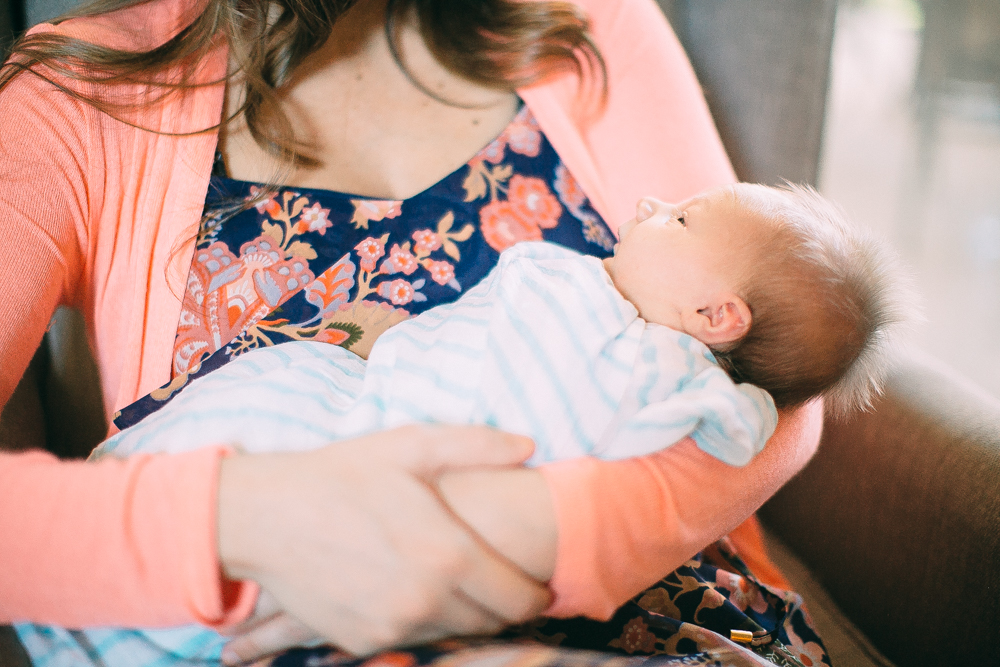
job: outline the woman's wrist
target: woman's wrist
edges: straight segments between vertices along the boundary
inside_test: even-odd
[[[558,532],[552,496],[543,475],[536,469],[517,468],[515,469],[458,471],[442,475],[437,486],[446,503],[470,528],[481,536],[485,541],[529,575],[539,581],[549,581],[555,568]]]
[[[253,494],[248,494],[245,490],[253,488],[253,457],[235,455],[226,457],[220,463],[217,516],[217,541],[219,562],[225,577],[234,580],[249,579],[253,578],[253,568],[249,555],[253,551],[246,546],[253,528],[246,510],[252,499]]]

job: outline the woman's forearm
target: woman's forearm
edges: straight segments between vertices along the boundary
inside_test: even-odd
[[[552,576],[556,559],[557,529],[552,497],[545,479],[538,469],[519,468],[504,470],[480,470],[449,473],[439,479],[438,488],[444,500],[455,513],[491,546],[532,577],[540,581],[548,581]]]
[[[780,416],[778,428],[763,451],[744,467],[729,466],[700,450],[690,438],[650,456],[614,461],[585,458],[559,462],[539,467],[551,491],[558,530],[557,560],[550,586],[556,599],[546,613],[560,618],[582,615],[606,620],[620,605],[677,567],[708,544],[735,529],[808,461],[818,444],[822,423],[822,404],[818,402]]]
[[[216,557],[213,512],[221,447],[175,456],[138,456],[125,462],[111,459],[98,463],[66,462],[41,452],[0,455],[0,622],[31,621],[75,627],[102,625],[158,626],[197,622],[218,627],[244,618],[251,610],[254,592],[237,584],[225,591]]]
[[[621,604],[678,566],[707,545],[737,527],[809,460],[818,443],[822,411],[818,404],[782,415],[779,427],[765,449],[745,467],[729,466],[700,450],[690,438],[652,455],[617,461],[578,458],[529,469],[454,472],[441,477],[438,486],[442,496],[455,513],[494,548],[536,579],[549,582],[555,600],[546,614],[561,617],[581,615],[606,620]]]

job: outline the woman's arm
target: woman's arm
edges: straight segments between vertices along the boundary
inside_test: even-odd
[[[141,458],[126,464],[110,461],[97,465],[63,462],[43,452],[0,455],[0,618],[4,621],[29,619],[75,626],[126,621],[153,624],[199,621],[215,626],[246,615],[253,602],[252,588],[245,588],[242,605],[225,597],[215,552],[212,514],[221,449],[181,457]],[[98,135],[97,111],[75,101],[31,73],[20,75],[0,93],[0,217],[4,231],[0,241],[0,345],[0,402],[6,403],[27,366],[58,303],[80,303],[92,264],[90,219],[105,186],[102,161],[92,151]]]
[[[260,581],[294,614],[327,639],[358,653],[457,634],[484,633],[535,616],[550,602],[547,591],[474,538],[443,508],[429,481],[450,468],[515,466],[531,453],[530,441],[483,428],[427,428],[401,429],[307,453],[226,458],[219,447],[166,456],[137,455],[125,461],[108,458],[98,463],[62,462],[42,452],[0,456],[0,564],[0,622],[30,621],[76,627],[100,625],[166,626],[194,622],[222,628],[248,616],[257,589],[225,580],[216,557],[217,540],[224,570],[232,577]],[[214,510],[218,505],[218,539]]]
[[[699,449],[689,437],[650,456],[616,461],[580,458],[544,465],[535,470],[454,472],[442,477],[438,484],[443,496],[454,511],[487,541],[526,572],[549,584],[556,599],[545,614],[560,617],[583,615],[605,620],[623,603],[670,572],[708,544],[736,528],[812,457],[818,442],[822,420],[819,402],[781,415],[779,427],[763,451],[744,467],[729,466]]]
[[[822,403],[818,401],[793,411],[780,413],[778,428],[763,450],[745,467],[731,467],[700,450],[690,438],[647,457],[609,462],[578,458],[541,467],[553,496],[559,532],[558,556],[551,584],[556,599],[545,614],[564,618],[581,614],[600,619],[609,617],[618,606],[680,565],[711,542],[727,534],[749,517],[809,460],[818,445],[822,424]]]
[[[217,564],[211,514],[214,505],[221,448],[215,448],[178,456],[164,457],[141,456],[127,461],[108,460],[100,463],[66,462],[41,452],[0,456],[0,622],[28,620],[74,627],[125,624],[157,626],[193,622],[220,627],[248,615],[256,592],[251,587],[225,586]]]
[[[491,470],[459,471],[442,475],[437,481],[437,487],[448,506],[471,528],[501,554],[538,581],[547,582],[551,579],[555,568],[558,539],[557,521],[552,496],[543,474],[536,468],[521,468],[513,470]]]
[[[677,567],[708,544],[735,529],[811,458],[818,443],[822,421],[820,402],[781,415],[779,427],[763,451],[743,467],[730,466],[701,451],[689,437],[653,455],[617,461],[581,458],[544,465],[537,469],[458,471],[442,476],[437,483],[442,496],[457,515],[503,555],[539,581],[549,581],[555,600],[545,614],[560,617],[583,615],[601,619],[609,617],[620,605]]]

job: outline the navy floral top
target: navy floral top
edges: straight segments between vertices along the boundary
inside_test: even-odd
[[[491,271],[501,251],[523,240],[549,240],[591,255],[609,256],[615,240],[543,133],[525,105],[502,133],[460,168],[417,195],[404,200],[380,200],[320,189],[282,188],[267,197],[265,186],[213,175],[206,201],[206,211],[243,198],[256,204],[223,222],[207,217],[201,229],[187,282],[172,360],[172,381],[117,413],[114,424],[123,429],[156,410],[189,381],[252,349],[292,340],[312,340],[341,345],[366,358],[376,338],[390,326],[434,306],[452,301]]]

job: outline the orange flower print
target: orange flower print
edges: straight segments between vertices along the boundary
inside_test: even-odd
[[[521,241],[539,241],[543,239],[540,229],[521,209],[510,202],[497,200],[490,203],[480,209],[481,231],[486,242],[499,253]]]
[[[267,213],[272,218],[276,217],[281,211],[281,205],[271,196],[256,203],[255,207],[259,214]],[[266,190],[255,186],[251,186],[251,199],[259,198]]]
[[[233,254],[225,243],[217,241],[208,246],[197,250],[190,271],[174,348],[173,371],[175,375],[189,371],[205,358],[227,344],[315,279],[306,261],[294,256],[284,258],[284,252],[270,237],[261,236],[241,246],[239,258]]]
[[[716,584],[721,593],[729,592],[728,597],[729,601],[741,611],[745,611],[749,607],[759,613],[765,613],[768,608],[767,602],[763,597],[758,587],[742,576],[720,569],[716,571]]]
[[[414,231],[411,237],[415,240],[414,250],[419,254],[426,255],[438,249],[442,246],[442,241],[438,234],[428,229]]]
[[[297,233],[312,232],[318,232],[322,235],[325,235],[325,231],[333,225],[328,217],[330,210],[321,208],[320,203],[316,203],[311,206],[303,209],[296,227]]]
[[[283,258],[284,251],[274,243],[272,238],[263,235],[242,245],[240,251],[240,260],[244,267],[244,278],[252,277],[252,283],[257,298],[271,308],[278,306],[315,279],[305,260],[292,256],[287,259]]]
[[[374,271],[376,262],[385,254],[384,242],[379,239],[369,237],[360,242],[355,248],[359,256],[361,269],[368,272]]]
[[[505,150],[508,145],[513,152],[532,157],[538,156],[541,142],[541,134],[536,121],[525,106],[516,116],[500,135],[484,148],[471,160],[469,164],[487,161],[493,164],[498,164],[503,161]]]
[[[352,199],[351,202],[355,207],[355,211],[351,221],[355,226],[356,229],[368,229],[368,223],[374,221],[380,221],[387,218],[393,218],[398,217],[401,213],[402,201],[396,200],[360,200]]]
[[[792,624],[786,622],[785,626],[788,636],[791,651],[805,667],[820,667],[825,664],[823,661],[826,654],[822,647],[817,642],[807,641],[803,641],[794,630]]]
[[[389,258],[384,261],[381,267],[381,271],[385,273],[392,274],[401,272],[406,275],[411,275],[418,267],[418,261],[408,249],[401,248],[398,244],[394,244],[390,252]]]
[[[454,266],[450,263],[446,261],[432,261],[426,267],[430,273],[433,281],[440,285],[446,285],[455,278]]]
[[[323,330],[316,334],[311,340],[315,341],[337,345],[341,344],[350,338],[350,334],[339,329],[330,327]]]
[[[511,151],[530,157],[536,157],[539,153],[541,136],[538,124],[534,117],[523,110],[505,130]]]
[[[523,210],[528,218],[535,224],[542,228],[551,228],[555,227],[562,212],[562,207],[556,197],[551,194],[545,181],[539,178],[514,175],[509,181],[508,200]]]
[[[378,287],[378,294],[382,297],[389,300],[395,305],[399,306],[407,304],[414,300],[414,298],[417,293],[413,284],[403,279],[395,279],[397,280],[381,282]]]
[[[579,211],[586,201],[586,196],[576,180],[564,165],[560,163],[556,168],[555,173],[556,178],[554,184],[554,188],[558,195],[560,201],[569,209],[574,212]]]
[[[636,617],[628,622],[625,626],[621,635],[613,645],[624,650],[630,654],[637,652],[650,654],[655,648],[656,636],[648,630],[648,626],[640,617]]]
[[[350,259],[350,253],[339,260],[336,264],[325,271],[305,288],[306,300],[320,309],[320,315],[325,318],[332,314],[342,304],[347,302],[350,289],[354,286],[354,279],[355,265]]]

